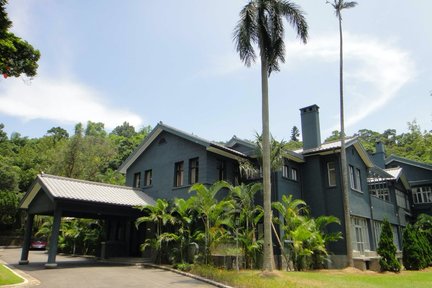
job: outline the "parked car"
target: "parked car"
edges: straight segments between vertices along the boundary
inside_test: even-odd
[[[47,242],[46,238],[42,237],[43,238],[33,238],[31,241],[30,245],[30,249],[38,249],[45,250],[47,246]]]

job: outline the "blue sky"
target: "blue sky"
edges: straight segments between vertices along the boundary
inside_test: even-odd
[[[34,79],[0,79],[0,122],[5,124],[6,133],[19,132],[24,136],[39,137],[52,127],[60,126],[72,132],[75,124],[89,120],[104,123],[109,131],[126,120],[137,128],[148,125],[155,126],[159,121],[210,140],[229,140],[234,134],[241,138],[253,139],[255,131],[261,131],[261,95],[259,62],[247,69],[240,61],[232,39],[233,30],[238,20],[238,13],[247,1],[224,0],[214,1],[197,0],[133,1],[94,0],[90,1],[26,0],[14,0],[7,6],[10,17],[14,24],[13,31],[42,52],[38,74]],[[432,46],[431,19],[432,0],[403,1],[399,0],[359,0],[356,8],[344,11],[346,127],[348,135],[365,128],[380,132],[391,127],[401,133],[407,131],[407,122],[416,120],[423,130],[432,130]],[[270,76],[270,119],[271,131],[275,138],[289,140],[291,128],[295,125],[300,127],[300,108],[314,104],[319,105],[323,140],[339,127],[338,60],[338,23],[331,6],[324,0],[296,1],[307,14],[310,37],[307,45],[300,44],[290,26],[286,28],[286,63],[281,66],[281,71]]]

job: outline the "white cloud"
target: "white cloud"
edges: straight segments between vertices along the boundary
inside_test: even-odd
[[[344,32],[344,58],[345,68],[344,75],[345,79],[344,83],[345,91],[344,95],[345,101],[345,115],[347,128],[354,125],[364,119],[372,113],[383,107],[390,101],[397,97],[400,90],[406,84],[414,79],[416,75],[413,60],[411,60],[410,55],[400,49],[393,43],[389,43],[366,36],[358,36]],[[287,44],[287,50],[290,53],[287,55],[288,69],[298,66],[297,62],[315,60],[330,62],[339,61],[339,40],[337,35],[329,37],[325,36],[318,37],[309,41],[308,45],[302,45],[295,42],[291,42]],[[339,129],[339,124],[335,124],[330,130]],[[295,58],[288,58],[293,54]],[[292,62],[296,62],[294,66]]]
[[[26,83],[20,79],[10,78],[3,82],[0,89],[0,113],[20,118],[26,121],[37,119],[43,119],[57,121],[64,123],[72,123],[92,121],[104,123],[106,128],[111,129],[119,125],[125,121],[136,127],[142,126],[143,120],[139,115],[133,113],[127,109],[123,109],[104,103],[104,99],[97,91],[82,84],[73,81],[69,79],[62,79],[48,78],[39,76],[30,83]]]

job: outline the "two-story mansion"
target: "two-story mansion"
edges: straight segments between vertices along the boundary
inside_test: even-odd
[[[30,240],[34,214],[54,215],[53,231],[47,266],[55,266],[55,256],[60,218],[66,216],[104,219],[106,232],[105,256],[126,256],[139,255],[139,245],[148,235],[145,226],[136,231],[134,224],[138,212],[133,206],[151,204],[158,198],[170,199],[191,197],[188,191],[193,183],[211,184],[219,180],[225,180],[235,185],[250,180],[242,177],[239,170],[239,159],[256,160],[256,144],[234,137],[225,144],[216,143],[182,131],[160,122],[118,169],[126,175],[126,187],[102,184],[43,174],[38,176],[30,190],[21,202],[21,208],[27,210],[29,217],[26,226],[25,242]],[[296,151],[289,151],[280,170],[274,173],[272,180],[272,201],[280,201],[283,195],[290,195],[305,200],[311,209],[313,216],[333,215],[341,219],[342,225],[329,228],[344,232],[344,221],[350,221],[354,255],[360,266],[367,267],[376,250],[383,220],[388,219],[392,226],[396,245],[401,250],[401,237],[403,229],[412,218],[412,201],[410,184],[419,187],[427,182],[409,178],[410,174],[405,174],[406,167],[394,157],[386,158],[384,166],[376,163],[383,148],[378,144],[377,155],[370,156],[356,138],[347,139],[346,144],[350,188],[349,195],[350,219],[344,219],[342,200],[340,158],[341,142],[321,143],[318,105],[301,108],[303,148]],[[332,267],[342,267],[346,265],[347,245],[342,239],[330,246]],[[21,260],[22,264],[28,263],[28,250],[24,246]],[[423,198],[417,198],[413,204],[424,202]],[[431,171],[429,165],[417,167]],[[432,175],[425,174],[426,178],[431,182]]]

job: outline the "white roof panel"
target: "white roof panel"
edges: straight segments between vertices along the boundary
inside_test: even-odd
[[[37,176],[43,185],[54,198],[68,199],[82,201],[94,202],[126,206],[131,206],[154,205],[156,201],[140,190],[129,187],[81,180],[45,174],[42,174]]]

